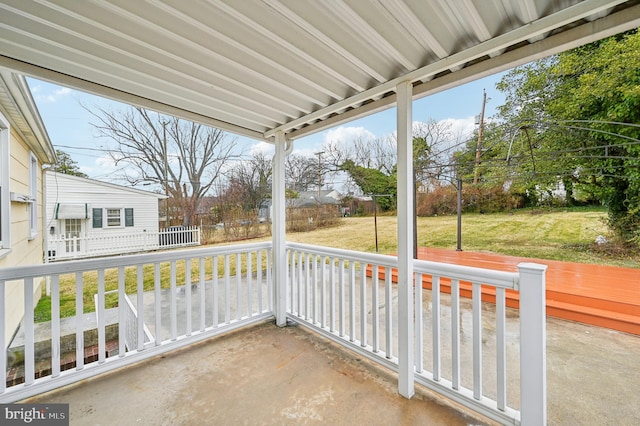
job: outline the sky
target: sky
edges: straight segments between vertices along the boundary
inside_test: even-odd
[[[29,78],[28,82],[39,111],[54,147],[68,153],[77,164],[80,170],[91,178],[123,184],[116,178],[122,165],[115,166],[113,162],[102,150],[109,142],[103,138],[99,138],[91,124],[97,120],[81,105],[91,108],[96,106],[114,110],[127,108],[126,105],[72,89]],[[488,100],[485,111],[485,117],[490,117],[495,114],[496,108],[504,102],[504,95],[496,90],[495,85],[505,73],[501,73],[414,101],[413,106],[413,122],[447,121],[455,135],[470,135],[476,126],[475,117],[481,113],[483,90],[486,90]],[[396,125],[396,108],[390,108],[384,111],[296,140],[294,144],[294,153],[309,156],[321,150],[325,143],[331,141],[349,142],[359,137],[370,138],[382,138],[395,133]],[[238,141],[247,154],[259,150],[269,154],[273,152],[273,146],[267,143],[238,136]]]

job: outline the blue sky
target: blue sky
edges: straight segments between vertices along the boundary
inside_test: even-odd
[[[35,100],[54,147],[68,153],[84,173],[95,179],[116,182],[117,169],[100,149],[107,144],[106,140],[96,137],[96,133],[90,123],[96,120],[81,105],[106,107],[110,109],[126,108],[125,105],[78,91],[33,79],[27,79]],[[473,131],[475,118],[481,112],[483,89],[487,91],[488,100],[485,116],[489,117],[495,113],[495,108],[503,103],[505,97],[494,88],[503,74],[497,74],[444,92],[414,101],[413,108],[413,120],[425,122],[429,120],[441,121],[448,120],[454,132],[467,134]],[[376,138],[388,136],[394,132],[396,126],[395,107],[379,113],[297,140],[294,146],[294,151],[304,155],[309,155],[321,149],[325,142],[332,140],[341,140],[345,142],[360,136]],[[251,139],[239,138],[247,153],[257,149],[270,152],[270,146]]]

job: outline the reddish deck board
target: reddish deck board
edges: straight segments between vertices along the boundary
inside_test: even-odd
[[[531,262],[544,264],[548,266],[546,277],[547,315],[554,317],[570,320],[640,335],[640,269],[628,268],[506,256],[489,253],[458,251],[423,247],[418,249],[418,259],[513,272],[517,271],[517,265],[522,262]],[[483,285],[483,301],[495,302],[495,291]],[[518,294],[514,292],[507,292],[507,306],[518,308]],[[470,297],[471,283],[461,283],[461,296]],[[423,277],[423,288],[431,288],[430,277]],[[443,280],[442,291],[451,292],[447,282]],[[393,270],[393,280],[396,281],[396,271]]]

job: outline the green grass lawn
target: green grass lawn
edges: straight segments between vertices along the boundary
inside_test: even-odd
[[[523,210],[512,213],[490,214],[466,214],[462,216],[462,249],[466,251],[479,251],[534,258],[633,267],[640,267],[640,257],[637,253],[631,253],[618,250],[614,255],[606,255],[604,250],[597,250],[593,243],[598,235],[608,236],[608,230],[605,223],[606,213],[603,209],[554,210],[546,212]],[[361,251],[375,252],[374,217],[352,217],[346,219],[337,227],[287,235],[287,240]],[[455,250],[457,242],[457,216],[418,217],[418,246],[444,248]],[[393,216],[379,216],[377,220],[379,253],[395,253],[397,249],[397,218]]]
[[[593,242],[598,235],[609,235],[605,224],[606,212],[601,209],[575,209],[537,212],[523,210],[508,214],[464,214],[462,220],[462,249],[466,251],[479,251],[534,258],[640,268],[640,253],[620,250],[608,254],[603,250],[597,250]],[[339,226],[306,232],[287,233],[288,241],[375,253],[374,217],[351,217],[343,219]],[[456,249],[457,216],[418,217],[418,246]],[[379,253],[389,254],[397,252],[397,218],[393,216],[379,216],[377,220]],[[61,316],[71,316],[75,314],[75,286],[74,275],[61,278]],[[85,312],[94,311],[93,295],[97,293],[96,273],[85,273],[84,278],[84,288]],[[46,321],[50,319],[50,297],[43,297],[36,310],[36,321]],[[106,272],[106,291],[117,289],[117,271]],[[135,292],[135,269],[127,270],[126,289],[128,293]],[[144,287],[146,291],[153,289],[153,270],[146,266]],[[163,289],[169,286],[168,264],[162,266],[161,279]],[[184,262],[177,262],[177,273],[179,282],[184,276]],[[116,306],[117,298],[111,297],[106,304],[107,308]],[[198,265],[194,264],[192,270],[194,281],[198,279]],[[208,280],[211,276],[211,268],[207,265],[206,274]]]

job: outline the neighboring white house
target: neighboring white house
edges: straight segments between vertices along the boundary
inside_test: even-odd
[[[45,171],[47,251],[49,260],[55,260],[142,251],[178,245],[190,245],[199,243],[199,236],[183,228],[173,230],[171,234],[163,234],[159,227],[159,201],[167,196],[120,185],[49,171]]]
[[[55,152],[24,77],[0,68],[0,269],[15,266],[26,266],[43,263],[43,188],[42,165],[55,163]],[[6,310],[0,321],[6,336],[5,343],[10,342],[13,335],[24,315],[25,286],[21,283],[6,282],[4,292]],[[33,300],[34,306],[39,299],[43,282],[36,280],[33,284]]]

